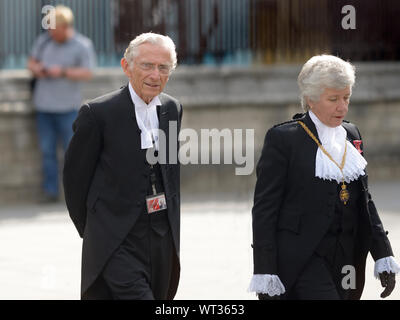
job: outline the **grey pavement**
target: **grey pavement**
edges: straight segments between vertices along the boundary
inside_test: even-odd
[[[63,204],[41,206],[24,204],[4,207],[0,207],[0,299],[79,299],[80,268],[81,256],[81,240],[78,236]],[[180,300],[191,299],[219,299],[223,300],[244,299],[255,299],[255,295],[247,291],[252,272],[251,229],[251,200],[242,200],[225,198],[220,201],[197,201],[183,202],[182,207],[181,240],[181,262],[182,266],[181,279],[176,299]],[[371,184],[370,189],[392,244],[398,263],[400,254],[400,182],[382,182]],[[366,284],[362,299],[380,299],[379,294],[383,291],[378,280],[373,277],[373,259],[369,256],[367,261]],[[400,285],[398,280],[398,286],[388,299],[400,299]]]

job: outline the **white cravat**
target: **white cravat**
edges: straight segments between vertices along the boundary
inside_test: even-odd
[[[157,114],[157,106],[162,104],[158,96],[154,97],[147,105],[136,93],[129,82],[129,89],[130,95],[134,105],[136,118],[138,126],[141,131],[141,148],[144,149],[153,148],[153,138],[155,143],[155,147],[158,151],[158,143],[159,135],[158,137],[159,122]]]
[[[311,119],[315,125],[317,130],[319,139],[322,145],[337,163],[341,163],[344,151],[345,143],[347,144],[347,150],[343,174],[340,170],[319,147],[317,151],[315,163],[315,176],[325,180],[335,180],[341,184],[343,175],[347,184],[365,174],[364,170],[367,164],[365,159],[351,143],[351,142],[346,139],[347,133],[345,129],[340,125],[334,128],[329,127],[322,123],[314,113],[310,109],[309,114]]]

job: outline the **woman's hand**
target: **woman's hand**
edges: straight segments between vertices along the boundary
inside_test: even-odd
[[[381,294],[381,298],[385,298],[391,294],[395,286],[395,273],[389,272],[391,273],[389,273],[385,271],[383,273],[379,273],[379,277],[381,282],[382,287],[386,288],[385,289]]]
[[[280,300],[280,295],[277,295],[271,296],[267,294],[259,293],[257,295],[259,300]]]

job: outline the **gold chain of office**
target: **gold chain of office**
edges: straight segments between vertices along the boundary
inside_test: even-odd
[[[339,193],[339,197],[342,202],[343,202],[345,206],[350,197],[350,196],[344,181],[344,176],[343,169],[345,164],[347,149],[347,144],[345,139],[345,147],[344,152],[340,166],[326,150],[310,130],[302,121],[298,121],[298,122],[303,128],[310,137],[315,141],[318,146],[325,154],[340,170],[342,174],[342,183],[341,190]]]

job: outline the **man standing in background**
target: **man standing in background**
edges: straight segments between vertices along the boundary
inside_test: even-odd
[[[95,65],[95,54],[91,40],[75,31],[73,27],[74,16],[70,8],[61,5],[55,7],[49,14],[55,15],[55,27],[40,35],[34,43],[28,62],[28,68],[36,79],[33,91],[33,104],[36,111],[38,135],[42,158],[43,181],[41,202],[57,202],[59,197],[58,163],[57,158],[57,144],[60,139],[65,151],[72,136],[72,124],[77,115],[77,111],[82,102],[81,87],[81,82],[92,78],[92,71]]]

